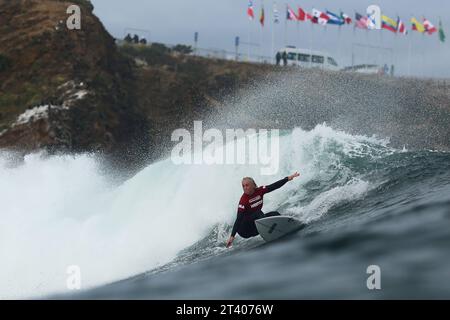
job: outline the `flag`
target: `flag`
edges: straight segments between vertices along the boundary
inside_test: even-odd
[[[312,14],[312,22],[317,24],[326,25],[330,19],[330,17],[325,13],[315,9],[313,9]]]
[[[342,12],[341,13],[341,17],[344,21],[346,24],[350,24],[352,23],[352,19],[346,14]]]
[[[412,30],[422,33],[425,32],[425,28],[416,18],[412,17],[411,20],[412,26]]]
[[[367,17],[367,29],[373,30],[377,28],[376,27],[375,14],[369,14]]]
[[[277,8],[277,4],[275,3],[274,2],[273,9],[273,20],[274,18],[273,22],[276,24],[278,24],[280,22],[279,17],[279,13]]]
[[[368,29],[367,25],[368,21],[367,17],[360,14],[359,13],[355,13],[355,27],[362,29]]]
[[[329,11],[327,11],[326,14],[328,15],[329,19],[327,22],[328,24],[339,25],[339,26],[345,24],[345,22],[342,16],[338,16],[338,15],[333,13]]]
[[[426,32],[430,35],[437,31],[437,29],[430,21],[425,18],[423,18],[423,25],[425,29],[425,33]]]
[[[260,18],[259,20],[262,26],[264,27],[264,22],[265,18],[264,11],[264,7],[262,7],[261,10]]]
[[[383,28],[392,32],[395,33],[397,32],[398,25],[396,21],[392,19],[385,15],[382,15],[381,18],[382,24],[382,28]]]
[[[439,39],[441,42],[445,42],[445,38],[446,38],[442,24],[441,19],[439,22]]]
[[[406,27],[402,20],[398,16],[397,23],[397,32],[401,34],[406,35],[407,33]]]
[[[252,0],[249,0],[247,12],[247,14],[250,20],[253,20],[254,18],[254,13],[253,4]]]
[[[295,21],[299,20],[294,11],[288,6],[287,7],[287,20],[291,20]]]
[[[298,10],[298,16],[297,16],[299,21],[304,21],[313,19],[312,18],[312,16],[308,13],[303,10],[303,9],[299,7]]]

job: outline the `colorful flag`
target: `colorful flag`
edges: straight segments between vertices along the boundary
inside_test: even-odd
[[[278,24],[280,22],[279,17],[279,13],[277,8],[277,4],[275,3],[274,2],[273,9],[273,20],[274,18],[273,22],[276,24]]]
[[[368,29],[367,24],[368,26],[368,20],[366,16],[362,16],[361,14],[357,13],[355,13],[355,27],[362,29]]]
[[[287,20],[299,21],[297,20],[299,20],[294,11],[288,6],[287,7]]]
[[[398,16],[397,23],[397,32],[401,34],[406,35],[407,33],[406,27],[402,20]]]
[[[397,32],[398,25],[396,21],[392,19],[385,15],[382,15],[381,18],[382,24],[382,28],[383,28],[392,32],[395,33]]]
[[[298,20],[301,21],[311,20],[312,18],[312,16],[308,13],[306,12],[301,8],[299,6],[298,11]]]
[[[442,25],[442,21],[440,19],[439,24],[439,38],[441,42],[445,42],[445,38],[446,38],[444,30]]]
[[[262,7],[261,10],[260,18],[259,20],[262,26],[264,27],[264,22],[265,18],[264,11],[264,7]]]
[[[425,18],[423,18],[423,25],[425,29],[425,33],[426,32],[430,35],[431,35],[435,32],[437,32],[437,28],[428,20]]]
[[[422,33],[425,32],[425,27],[414,17],[412,17],[411,20],[412,26],[412,30]]]
[[[344,21],[346,24],[350,24],[352,23],[352,19],[346,14],[342,12],[341,13],[341,17]]]
[[[326,14],[328,15],[329,19],[327,22],[328,24],[339,25],[339,26],[345,24],[345,20],[340,16],[329,11],[327,11]]]
[[[316,9],[313,9],[312,12],[312,22],[317,24],[326,25],[330,19],[330,18],[327,14]]]
[[[249,0],[247,12],[247,14],[250,20],[253,20],[254,18],[254,13],[253,4],[252,0]]]
[[[375,13],[371,14],[370,13],[367,17],[367,29],[373,30],[376,29],[376,22]]]

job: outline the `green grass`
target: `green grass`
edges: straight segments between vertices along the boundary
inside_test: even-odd
[[[43,100],[45,96],[41,86],[37,86],[29,83],[25,83],[21,88],[22,89],[20,94],[10,93],[2,93],[0,96],[0,107],[1,117],[0,121],[4,125],[14,120],[19,114],[23,112],[29,107],[37,105]]]

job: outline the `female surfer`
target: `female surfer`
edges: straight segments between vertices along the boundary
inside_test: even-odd
[[[226,244],[226,248],[230,247],[237,233],[244,238],[249,238],[259,234],[255,224],[255,220],[272,216],[276,216],[281,215],[276,211],[265,214],[261,211],[263,205],[263,195],[281,187],[286,183],[299,176],[298,172],[295,173],[270,185],[258,187],[257,186],[253,178],[249,177],[244,177],[242,180],[242,187],[244,192],[240,199],[237,212],[237,217],[234,224],[231,235]]]

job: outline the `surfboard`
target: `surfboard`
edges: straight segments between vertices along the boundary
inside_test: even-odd
[[[301,221],[291,217],[285,216],[274,216],[255,220],[256,227],[259,233],[263,239],[267,242],[273,241],[287,235],[292,233],[301,229],[304,225]]]

